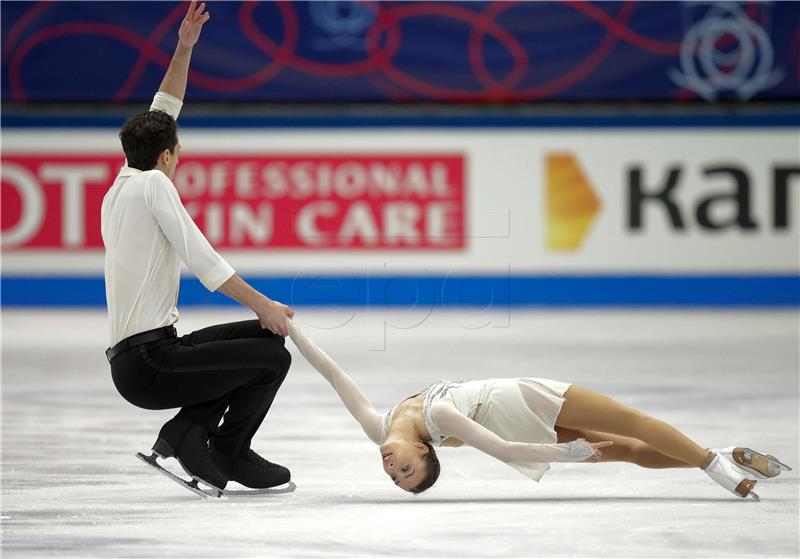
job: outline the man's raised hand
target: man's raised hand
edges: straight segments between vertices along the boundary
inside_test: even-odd
[[[179,29],[179,44],[187,48],[192,48],[198,41],[203,24],[210,19],[210,14],[205,12],[206,4],[202,3],[196,9],[197,0],[192,0],[187,13]]]

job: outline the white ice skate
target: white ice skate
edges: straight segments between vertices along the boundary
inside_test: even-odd
[[[704,471],[716,482],[739,497],[744,498],[750,496],[756,500],[760,500],[757,494],[752,491],[758,481],[746,478],[740,469],[736,467],[735,463],[720,452],[715,452],[715,457]]]
[[[789,471],[793,470],[788,465],[784,464],[772,455],[766,455],[745,447],[729,447],[721,449],[711,449],[712,451],[723,455],[735,463],[738,468],[746,475],[753,475],[760,479],[766,479],[777,477],[784,470]]]

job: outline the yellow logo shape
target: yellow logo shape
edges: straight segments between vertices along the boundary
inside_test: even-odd
[[[573,251],[579,248],[600,207],[600,203],[593,190],[591,185],[582,172],[575,157],[567,152],[546,155],[546,180],[547,184],[546,195],[547,224],[546,245],[549,251]]]

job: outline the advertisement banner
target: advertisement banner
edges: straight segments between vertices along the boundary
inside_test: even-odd
[[[415,250],[462,249],[465,241],[464,202],[464,163],[461,155],[271,155],[245,157],[222,154],[182,158],[173,180],[187,210],[216,248],[245,250],[286,248]],[[124,160],[117,157],[66,156],[56,153],[5,155],[2,170],[2,241],[4,250],[49,249],[97,249],[103,247],[100,231],[100,208],[102,199]]]
[[[504,129],[422,130],[297,130],[183,129],[181,159],[174,181],[186,207],[211,242],[241,275],[298,298],[299,285],[318,291],[302,300],[359,304],[377,297],[384,304],[418,300],[474,302],[504,300],[527,304],[796,304],[800,271],[800,132],[790,128],[692,128],[663,129],[509,130]],[[2,176],[2,229],[4,297],[27,290],[33,278],[74,278],[96,283],[74,285],[74,296],[102,286],[104,252],[99,232],[99,211],[103,196],[123,162],[113,130],[14,130],[4,133]],[[181,294],[202,302],[206,296],[187,283]],[[46,285],[47,293],[65,293],[61,286]]]

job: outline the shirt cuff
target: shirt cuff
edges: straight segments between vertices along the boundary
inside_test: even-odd
[[[165,112],[177,120],[178,117],[183,104],[182,101],[167,93],[159,90],[155,95],[152,103],[150,107],[150,111],[156,110],[160,110]]]
[[[209,291],[214,292],[223,284],[234,275],[235,271],[226,261],[221,260],[218,264],[202,277],[199,278],[201,282]]]

